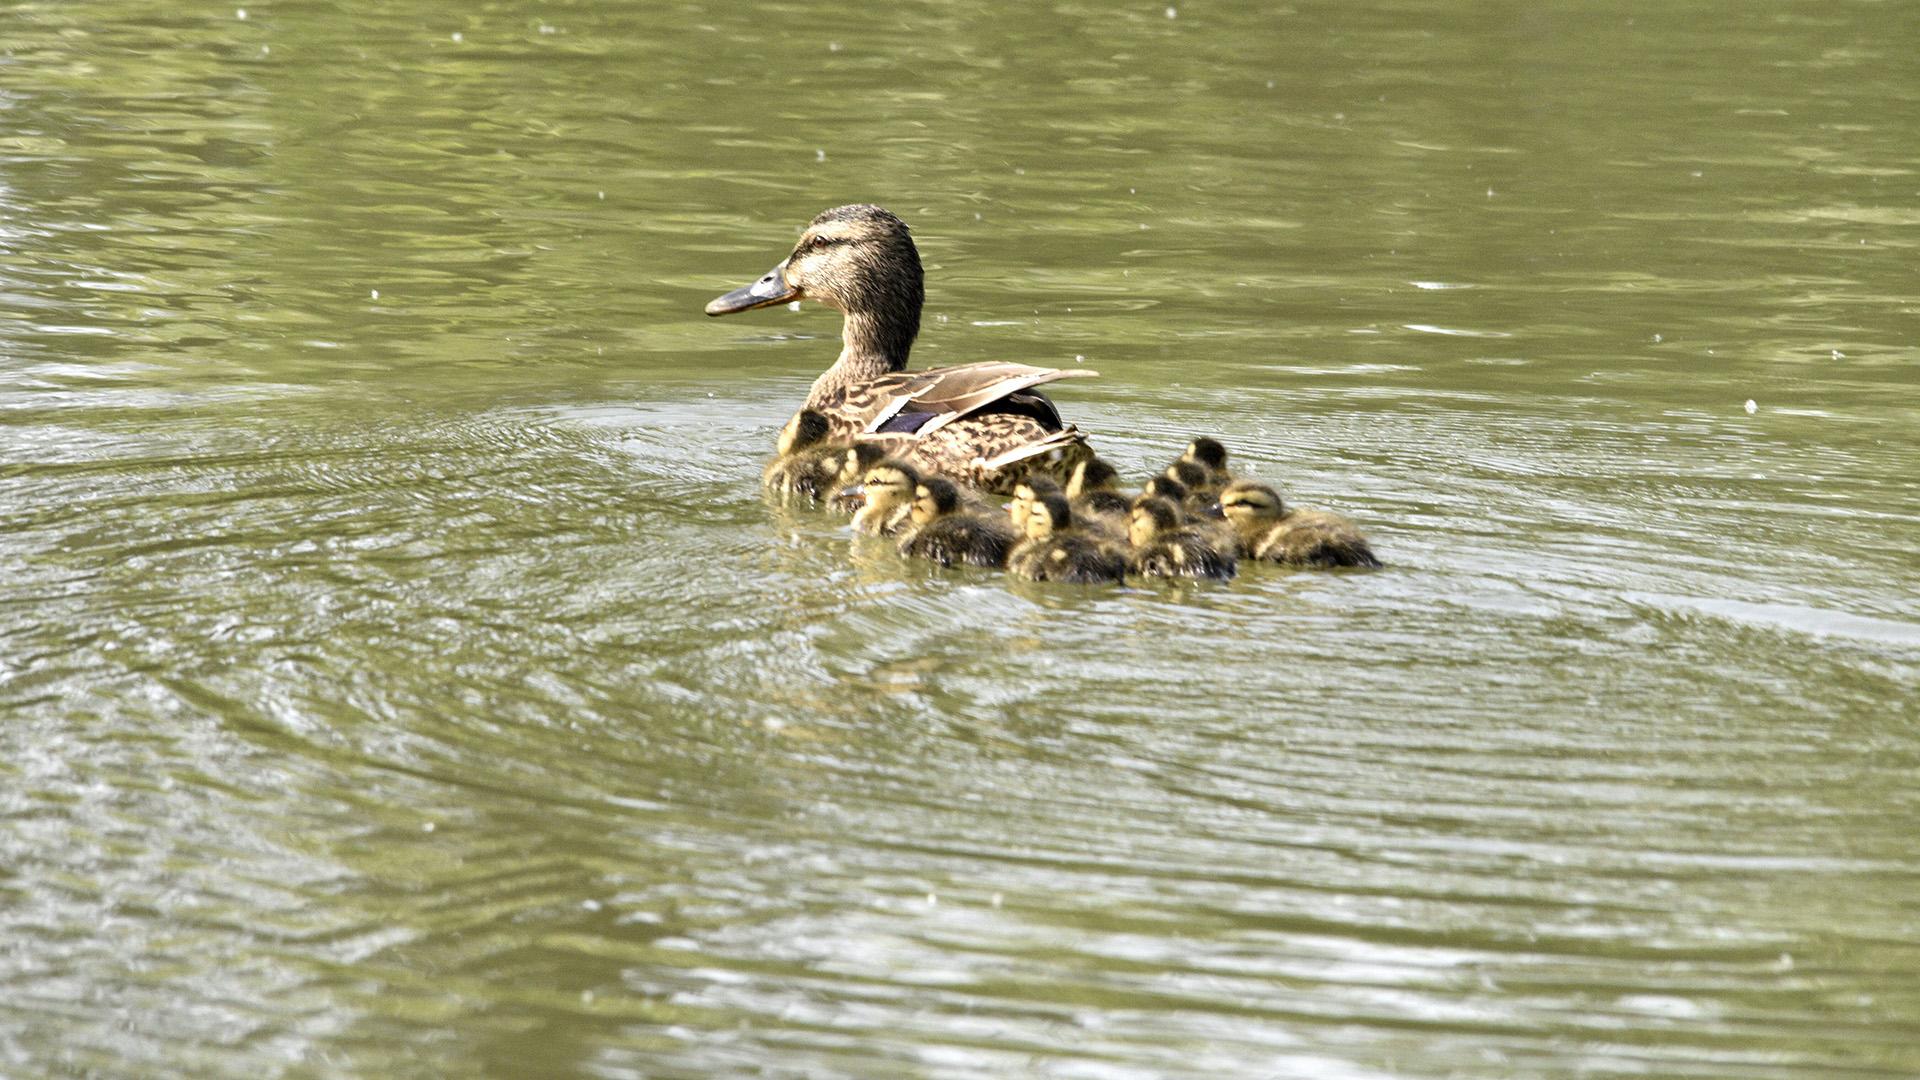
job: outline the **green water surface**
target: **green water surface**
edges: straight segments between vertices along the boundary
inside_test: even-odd
[[[1920,14],[1911,3],[975,2],[849,4],[47,0],[0,5],[0,1076],[259,1077],[1912,1077],[1920,1070]],[[834,313],[778,309],[709,321],[703,302],[766,271],[817,210],[880,201],[911,222],[929,272],[920,366],[992,359],[1098,369],[1054,397],[1131,478],[1208,432],[1296,500],[1356,517],[1390,567],[1372,575],[1250,571],[1229,586],[1070,589],[910,565],[829,515],[767,505],[756,481],[776,430],[838,348]]]

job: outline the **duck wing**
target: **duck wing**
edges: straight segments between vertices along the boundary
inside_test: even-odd
[[[843,409],[865,418],[862,435],[897,434],[923,437],[956,420],[1002,401],[1057,431],[1064,424],[1046,396],[1028,391],[1033,387],[1066,378],[1095,376],[1098,372],[1082,369],[1062,370],[1005,362],[985,362],[958,366],[888,374],[847,388]]]

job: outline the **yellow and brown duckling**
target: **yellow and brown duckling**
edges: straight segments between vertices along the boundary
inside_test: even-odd
[[[1224,445],[1218,440],[1208,436],[1199,436],[1194,439],[1183,453],[1180,460],[1188,461],[1200,466],[1207,471],[1209,485],[1216,490],[1222,489],[1235,479],[1228,467],[1228,453]]]
[[[905,556],[930,560],[949,568],[958,564],[1003,569],[1018,538],[1009,524],[996,516],[967,509],[958,486],[944,477],[925,477],[916,486],[910,512],[911,529],[902,536],[898,549]]]
[[[1032,507],[1039,498],[1049,494],[1060,494],[1063,490],[1058,482],[1051,477],[1043,474],[1028,474],[1015,484],[1010,501],[1006,505],[1011,525],[1017,536],[1024,537]]]
[[[860,484],[846,493],[860,496],[861,503],[854,516],[853,525],[857,532],[873,535],[895,535],[909,524],[915,492],[922,479],[913,467],[896,458],[887,458],[870,467],[863,476]]]
[[[825,415],[815,410],[802,409],[791,418],[783,428],[779,437],[776,455],[763,470],[763,488],[785,499],[795,497],[816,500],[842,486],[838,481],[844,466],[844,455],[840,446],[830,441],[830,424]]]
[[[1328,512],[1287,508],[1275,488],[1255,481],[1238,480],[1224,488],[1217,505],[1220,513],[1234,530],[1246,558],[1297,567],[1380,567],[1380,562],[1355,524],[1343,516]]]
[[[903,443],[898,455],[919,471],[947,475],[986,490],[1006,492],[1020,475],[1036,468],[1061,476],[1087,452],[1083,436],[1062,418],[1050,399],[1036,387],[1062,379],[1094,375],[1084,368],[1061,370],[1004,362],[989,362],[917,371],[904,370],[919,328],[924,299],[923,266],[906,223],[882,207],[862,204],[837,207],[820,213],[806,226],[790,254],[757,281],[713,299],[704,310],[715,317],[801,300],[814,300],[843,313],[843,347],[837,361],[816,379],[804,405],[825,415],[840,442],[871,435],[897,435]]]
[[[860,485],[867,472],[889,456],[889,445],[881,442],[859,441],[841,451],[836,478],[827,487],[831,494],[826,504],[837,512],[852,514],[860,508],[863,502]]]
[[[1095,527],[1117,539],[1125,535],[1132,500],[1117,490],[1119,479],[1117,469],[1095,455],[1075,464],[1064,487],[1077,520],[1087,527]]]
[[[1032,580],[1083,584],[1123,581],[1127,567],[1126,556],[1118,549],[1076,527],[1069,501],[1062,492],[1052,492],[1034,498],[1026,523],[1026,538],[1009,555],[1008,569],[1018,576]]]
[[[1142,496],[1133,502],[1129,518],[1129,571],[1143,577],[1179,577],[1229,579],[1237,572],[1237,561],[1231,537],[1217,537],[1185,524],[1185,516],[1173,502],[1159,496]]]
[[[1204,513],[1216,500],[1224,485],[1217,485],[1212,482],[1212,476],[1205,467],[1196,462],[1181,458],[1170,464],[1163,474],[1183,486],[1189,492],[1181,507],[1190,516]]]

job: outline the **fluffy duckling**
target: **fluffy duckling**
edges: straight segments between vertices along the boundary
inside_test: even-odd
[[[1205,512],[1217,499],[1223,485],[1215,485],[1208,470],[1196,462],[1181,458],[1169,465],[1163,475],[1186,487],[1188,494],[1181,508],[1190,515],[1197,515]]]
[[[886,445],[874,442],[862,441],[848,446],[840,453],[837,475],[828,487],[833,493],[827,505],[842,513],[852,514],[862,506],[862,497],[858,487],[867,472],[889,456]]]
[[[1230,536],[1224,544],[1201,530],[1186,526],[1181,510],[1171,502],[1158,496],[1143,496],[1132,503],[1129,516],[1130,572],[1143,577],[1181,577],[1229,579],[1237,572],[1237,561]]]
[[[993,516],[964,509],[960,489],[951,481],[942,477],[926,477],[916,486],[910,512],[911,530],[902,537],[898,548],[903,555],[931,560],[949,568],[957,564],[1003,569],[1017,538],[1009,524]]]
[[[763,470],[763,488],[784,498],[798,496],[814,501],[840,486],[835,483],[843,469],[844,455],[839,445],[829,444],[830,422],[825,414],[811,409],[802,409],[789,420],[780,433],[775,457]]]
[[[1060,494],[1064,491],[1056,480],[1044,474],[1029,474],[1016,483],[1012,498],[1006,506],[1012,528],[1018,537],[1025,537],[1032,506],[1040,498],[1050,494]]]
[[[1234,479],[1227,465],[1228,453],[1222,442],[1207,436],[1199,436],[1194,439],[1183,453],[1180,460],[1189,461],[1207,470],[1209,484],[1216,489],[1222,489]]]
[[[1076,528],[1069,501],[1062,492],[1040,495],[1032,503],[1026,525],[1026,539],[1009,555],[1009,571],[1030,580],[1075,583],[1119,582],[1125,578],[1126,559],[1119,551]]]
[[[1237,534],[1244,554],[1249,558],[1296,567],[1378,567],[1382,565],[1353,521],[1329,512],[1285,508],[1278,492],[1267,484],[1243,480],[1231,483],[1221,494],[1217,509]]]
[[[1183,483],[1166,475],[1149,477],[1141,492],[1143,497],[1156,497],[1166,499],[1177,507],[1185,507],[1191,492]]]
[[[868,469],[858,486],[849,490],[847,494],[858,494],[862,500],[859,510],[854,514],[853,525],[857,532],[873,535],[895,535],[909,522],[915,490],[922,480],[912,467],[897,459],[887,457]]]
[[[1119,476],[1113,466],[1095,455],[1075,463],[1064,489],[1077,519],[1085,526],[1098,529],[1116,539],[1124,535],[1131,501],[1117,490]]]

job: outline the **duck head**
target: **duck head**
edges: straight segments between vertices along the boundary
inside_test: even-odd
[[[1242,480],[1229,485],[1223,491],[1209,516],[1223,517],[1243,538],[1257,535],[1278,523],[1285,514],[1284,504],[1278,492],[1267,484]]]
[[[1044,474],[1034,473],[1022,478],[1015,487],[1013,498],[1006,506],[1016,534],[1025,535],[1033,506],[1038,499],[1046,495],[1062,493],[1057,481]]]
[[[1056,534],[1072,529],[1072,516],[1069,502],[1063,493],[1054,492],[1035,497],[1025,527],[1025,534],[1031,541],[1042,542],[1052,539]]]
[[[892,213],[876,205],[858,204],[825,210],[808,224],[791,253],[760,279],[713,299],[704,308],[708,316],[724,315],[800,300],[813,300],[846,313],[848,320],[848,344],[877,354],[903,367],[918,327],[924,299],[923,268],[906,224]]]
[[[1162,497],[1149,495],[1143,495],[1134,501],[1129,516],[1129,543],[1136,548],[1145,548],[1164,532],[1171,532],[1181,525],[1181,512],[1173,503]]]
[[[821,412],[808,408],[803,408],[795,414],[782,429],[777,445],[777,453],[783,457],[824,443],[830,433],[830,425],[827,417]]]
[[[929,477],[923,479],[915,489],[911,512],[911,521],[921,527],[938,518],[957,512],[959,505],[958,488],[951,481],[941,477]]]

